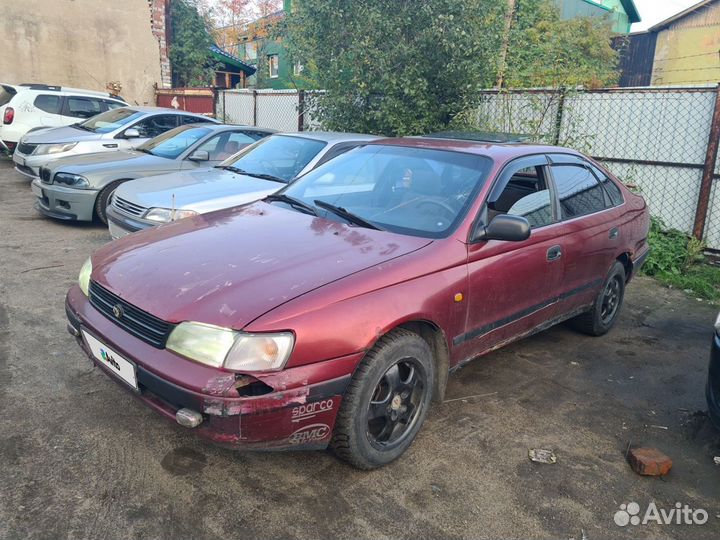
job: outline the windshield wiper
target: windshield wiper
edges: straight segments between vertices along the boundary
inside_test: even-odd
[[[144,148],[138,147],[135,150],[152,155],[156,155],[149,150]]]
[[[247,174],[245,170],[229,165],[218,165],[214,167],[219,169],[226,170],[237,173],[238,174]]]
[[[281,183],[285,184],[289,183],[287,181],[279,177],[273,175],[261,173],[255,173],[251,172],[243,171],[243,174],[252,177],[272,181]]]
[[[350,212],[346,209],[342,207],[336,206],[321,200],[314,200],[314,204],[319,207],[329,211],[335,214],[351,223],[367,228],[378,230],[382,230],[380,227],[372,223],[357,215]]]
[[[298,199],[296,199],[287,195],[281,193],[279,194],[274,194],[268,195],[265,199],[266,201],[273,202],[271,201],[283,202],[291,206],[308,214],[312,215],[317,216],[317,212],[314,207]]]
[[[82,130],[92,132],[94,132],[94,130],[79,123],[75,123],[77,124],[72,124],[71,128],[72,127]]]

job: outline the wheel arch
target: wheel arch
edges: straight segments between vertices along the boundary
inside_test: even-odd
[[[625,279],[626,283],[629,282],[634,272],[633,264],[629,252],[624,252],[617,256],[615,260],[621,263],[625,270]]]

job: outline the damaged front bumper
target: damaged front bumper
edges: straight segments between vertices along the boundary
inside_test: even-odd
[[[192,430],[216,443],[246,449],[269,450],[296,449],[322,449],[328,445],[340,403],[352,373],[362,357],[360,353],[266,374],[243,375],[217,369],[190,361],[163,349],[157,349],[129,334],[94,308],[79,288],[75,285],[66,296],[66,310],[69,330],[92,361],[120,385],[160,414],[179,423],[178,410],[193,411],[202,415],[202,422]],[[136,390],[108,371],[108,367],[96,359],[81,332],[92,335],[135,365],[138,386]]]

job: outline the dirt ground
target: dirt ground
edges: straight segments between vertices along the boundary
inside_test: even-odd
[[[45,219],[35,213],[29,183],[4,160],[0,165],[0,538],[21,538],[549,538],[720,538],[720,468],[712,460],[720,454],[720,436],[707,421],[703,390],[715,308],[641,277],[631,284],[618,326],[604,338],[587,338],[562,325],[478,360],[451,376],[446,403],[435,406],[417,440],[403,458],[383,469],[368,473],[352,469],[328,453],[239,453],[216,447],[156,415],[92,366],[65,329],[64,296],[89,253],[110,239],[105,228],[97,224],[66,224]],[[621,504],[632,502],[671,510],[677,502],[708,511],[706,525],[616,525],[613,519]],[[632,472],[623,457],[629,444],[655,446],[673,458],[673,471],[664,479],[641,477]],[[531,463],[528,448],[554,449],[559,461],[553,465]]]

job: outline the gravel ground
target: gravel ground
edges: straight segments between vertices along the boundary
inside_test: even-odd
[[[475,361],[451,377],[446,403],[435,406],[415,443],[403,458],[383,469],[368,473],[351,469],[328,453],[240,453],[213,446],[151,412],[93,367],[66,331],[63,298],[88,254],[110,239],[106,229],[98,224],[67,224],[44,219],[35,212],[28,181],[0,159],[0,537],[5,538],[391,538],[655,538],[720,538],[720,469],[712,460],[720,454],[720,437],[707,420],[703,393],[714,308],[641,277],[631,284],[618,326],[604,338],[587,338],[562,325]],[[706,525],[616,525],[613,519],[621,504],[632,501],[669,510],[678,502],[708,511]],[[656,446],[675,460],[671,473],[664,479],[639,477],[623,459],[628,444]],[[528,460],[528,448],[554,449],[559,461],[553,465],[535,464]]]

